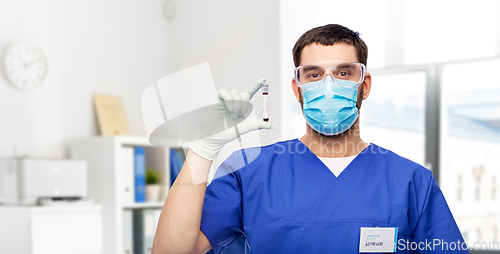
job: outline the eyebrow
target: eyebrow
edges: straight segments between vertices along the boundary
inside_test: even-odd
[[[353,64],[344,63],[342,64],[341,64],[336,68],[341,69],[356,69]]]
[[[303,71],[307,71],[314,70],[322,68],[321,67],[314,65],[308,65],[303,67]]]

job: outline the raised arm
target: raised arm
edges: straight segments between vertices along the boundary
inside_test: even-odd
[[[200,230],[200,226],[201,216],[206,188],[206,181],[212,161],[206,159],[189,150],[186,160],[168,195],[162,210],[154,239],[152,252],[153,254],[174,253],[178,254],[183,253],[204,253],[212,248],[206,236]],[[193,175],[197,174],[196,178],[205,178],[204,182],[196,184]]]
[[[242,135],[251,131],[271,127],[269,122],[258,121],[250,119],[243,119],[245,114],[250,110],[249,101],[258,90],[265,80],[261,79],[243,92],[233,91],[229,92],[223,89],[219,91],[218,98],[214,99],[212,106],[207,107],[202,126],[191,145],[184,164],[172,187],[164,204],[158,224],[153,243],[152,254],[181,253],[204,253],[212,248],[210,242],[200,229],[201,218],[210,167],[221,149],[227,143],[238,138],[237,133]],[[238,131],[235,130],[234,126],[238,126]]]

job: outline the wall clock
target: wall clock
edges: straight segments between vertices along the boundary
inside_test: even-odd
[[[26,90],[31,89],[41,84],[47,74],[48,68],[48,64],[45,56],[41,50],[35,46],[30,44],[15,44],[7,49],[4,60],[4,71],[8,80],[16,87]]]

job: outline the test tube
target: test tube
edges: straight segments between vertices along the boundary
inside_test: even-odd
[[[267,83],[267,81],[261,84],[261,85],[263,97],[263,121],[267,122],[269,121],[268,104],[268,98],[269,86]]]

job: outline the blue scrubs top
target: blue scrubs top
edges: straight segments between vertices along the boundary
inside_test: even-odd
[[[359,253],[360,227],[398,227],[398,253],[430,253],[449,252],[452,244],[463,243],[463,239],[444,197],[433,176],[432,172],[422,166],[374,144],[368,145],[337,178],[307,146],[297,139],[257,148],[251,148],[235,152],[219,167],[213,180],[207,188],[201,221],[201,229],[207,237],[214,249],[210,252],[218,253],[243,234],[246,239],[247,248],[253,253]],[[449,245],[436,245],[437,250],[432,250],[433,246],[425,243],[441,240]],[[256,158],[247,165],[243,156]],[[468,253],[468,251],[459,251],[455,249],[454,253]],[[412,242],[423,244],[418,245],[407,244]]]

